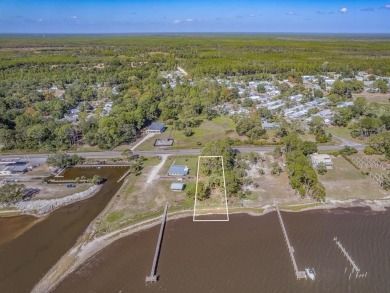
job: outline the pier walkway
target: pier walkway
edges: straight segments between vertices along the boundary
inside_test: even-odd
[[[288,249],[290,256],[294,269],[295,274],[298,280],[299,279],[307,279],[307,277],[305,271],[299,271],[297,266],[294,254],[294,249],[290,243],[287,233],[281,214],[277,203],[275,203],[276,209],[280,223]]]
[[[146,276],[145,281],[146,283],[153,282],[157,282],[158,278],[157,274],[157,265],[161,247],[162,239],[165,227],[165,225],[167,217],[168,203],[166,203],[163,215],[162,216],[160,231],[156,247],[155,253],[151,270],[150,276]]]
[[[367,276],[367,272],[364,274],[359,274],[360,270],[360,269],[353,260],[352,258],[346,250],[341,243],[337,238],[338,237],[334,237],[334,239],[333,239],[338,247],[339,247],[341,251],[347,259],[351,265],[352,267],[352,274],[355,270],[356,272],[356,277],[359,278],[363,278]]]

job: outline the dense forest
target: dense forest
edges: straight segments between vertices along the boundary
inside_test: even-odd
[[[295,76],[335,72],[348,77],[360,70],[384,76],[390,76],[390,42],[385,40],[374,40],[316,39],[251,36],[227,36],[173,35],[169,36],[97,36],[1,37],[0,46],[0,143],[4,149],[23,149],[48,151],[69,149],[81,143],[102,148],[110,148],[134,140],[142,129],[152,121],[159,120],[189,133],[191,128],[199,125],[203,119],[212,118],[212,107],[237,98],[237,92],[213,81],[216,77],[239,76],[246,80],[261,79],[272,79],[271,74]],[[175,70],[179,64],[188,72],[188,76],[173,87],[161,72]],[[65,114],[75,107],[80,111],[79,122],[75,124],[63,119]],[[109,114],[102,115],[104,103],[113,101],[113,107]],[[253,138],[262,135],[263,129],[252,130]],[[91,108],[97,109],[91,114]]]

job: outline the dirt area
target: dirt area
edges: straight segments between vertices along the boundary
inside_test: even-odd
[[[100,69],[104,69],[105,68],[105,64],[104,63],[100,63],[92,67],[95,68]]]
[[[37,167],[30,171],[26,173],[25,174],[25,175],[32,176],[49,176],[57,169],[46,164],[44,164],[42,165]]]
[[[149,184],[156,179],[158,179],[157,175],[165,163],[169,155],[161,155],[162,158],[160,163],[158,165],[154,166],[152,170],[149,173],[148,177],[146,181],[146,184]]]
[[[326,175],[319,175],[319,180],[322,182],[326,189],[327,198],[340,200],[351,199],[380,199],[390,194],[383,189],[373,180],[361,172],[361,170],[357,169],[341,156],[334,158],[333,159],[333,169],[327,171]]]
[[[251,193],[243,202],[244,206],[253,207],[273,204],[275,200],[282,204],[288,202],[288,203],[299,204],[313,201],[309,199],[303,199],[298,195],[295,192],[290,186],[288,176],[285,170],[283,161],[282,159],[276,160],[270,155],[261,152],[261,159],[255,164],[250,164],[251,169],[247,172],[248,176],[253,182],[253,184],[244,188],[245,189],[251,191]],[[283,170],[283,172],[278,175],[271,175],[272,165],[276,161]],[[260,176],[259,169],[263,169],[264,174]]]
[[[147,214],[152,214],[158,211],[167,201],[174,205],[177,203],[181,203],[187,199],[185,191],[171,191],[170,186],[172,182],[176,181],[176,178],[162,178],[158,176],[165,175],[164,171],[156,168],[162,161],[157,158],[148,158],[144,165],[141,176],[136,176],[132,174],[127,178],[126,183],[120,195],[110,211],[102,222],[99,228],[109,231],[123,226],[137,220]],[[148,179],[152,176],[154,179],[152,184],[147,184]],[[166,165],[170,165],[172,161],[163,163],[163,169]],[[189,183],[184,180],[183,183]]]
[[[23,184],[29,189],[37,189],[40,191],[32,197],[33,200],[44,199],[56,199],[84,191],[91,187],[94,184],[84,183],[76,184],[76,187],[72,188],[67,188],[65,184],[50,184],[44,183],[40,179],[35,180],[23,181],[17,182]],[[3,183],[0,183],[1,187]]]
[[[91,187],[93,184],[86,183],[76,184],[76,187],[72,188],[68,188],[67,189],[66,184],[49,184],[37,182],[31,183],[30,182],[26,184],[26,187],[31,188],[39,188],[40,192],[35,196],[34,195],[34,199],[47,199],[60,198],[77,193],[84,191]]]

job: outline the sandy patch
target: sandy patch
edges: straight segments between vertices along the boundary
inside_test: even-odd
[[[146,181],[146,184],[149,184],[156,179],[158,179],[158,177],[157,175],[162,167],[163,167],[166,161],[169,156],[170,155],[165,154],[160,156],[162,157],[162,159],[160,163],[158,165],[154,166],[151,172],[150,172],[148,177]]]

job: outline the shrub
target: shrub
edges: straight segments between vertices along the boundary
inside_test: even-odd
[[[372,155],[376,152],[375,151],[372,147],[369,146],[364,149],[364,153],[367,155]]]
[[[344,146],[344,147],[341,151],[340,149],[340,154],[343,154],[348,156],[354,154],[355,154],[359,151],[357,149],[349,146]]]
[[[317,169],[318,174],[323,175],[327,172],[327,168],[326,165],[322,162],[318,164]]]

